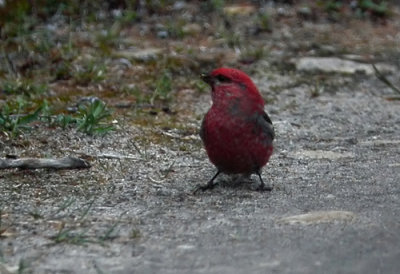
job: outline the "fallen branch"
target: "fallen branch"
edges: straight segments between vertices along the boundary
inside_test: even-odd
[[[63,152],[73,153],[76,154],[86,157],[94,158],[99,159],[103,158],[104,159],[109,159],[128,160],[134,160],[138,161],[142,159],[132,155],[124,155],[116,153],[111,153],[93,154],[89,154],[84,152],[76,151],[68,149],[62,149]]]
[[[22,158],[18,159],[4,158],[0,158],[0,169],[20,168],[23,169],[40,169],[44,168],[53,169],[73,169],[90,168],[90,164],[86,161],[82,159],[74,157],[65,157],[57,159],[33,158]]]

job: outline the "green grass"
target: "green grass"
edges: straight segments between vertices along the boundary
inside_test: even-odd
[[[201,8],[202,8],[204,12],[216,12],[221,13],[225,5],[225,1],[223,0],[211,0],[209,1],[202,1],[201,4]]]
[[[95,100],[88,105],[81,106],[78,112],[73,114],[67,114],[51,115],[51,110],[46,100],[43,100],[39,107],[30,112],[27,113],[26,110],[31,104],[22,97],[20,95],[15,102],[11,101],[2,106],[0,113],[0,131],[9,135],[12,139],[26,131],[32,129],[31,124],[35,122],[46,122],[50,126],[58,126],[64,129],[71,127],[76,127],[78,131],[84,132],[89,135],[103,135],[115,129],[112,125],[106,122],[111,117],[111,113],[104,102],[100,100]]]
[[[60,228],[56,234],[50,238],[56,243],[65,243],[79,245],[83,245],[91,242],[95,242],[95,240],[91,238],[88,232],[89,229],[83,227],[89,212],[93,206],[95,199],[89,202],[87,207],[83,209],[81,213],[75,214],[81,216],[79,218],[75,218],[70,222],[66,220],[62,222]],[[68,209],[75,204],[75,199],[68,199],[64,201],[56,212],[50,215],[50,218],[55,218],[59,214]],[[65,215],[62,219],[68,219]]]
[[[179,20],[178,21],[174,18],[168,22],[166,26],[168,33],[171,38],[178,39],[182,39],[188,33],[185,33],[184,28],[183,28],[186,23],[185,21]]]
[[[271,23],[271,19],[268,13],[266,12],[262,13],[260,13],[257,18],[257,24],[261,31],[270,31],[272,30]]]
[[[73,72],[72,76],[76,84],[79,85],[86,86],[93,83],[97,83],[102,81],[105,80],[106,66],[103,64],[92,61],[86,63],[76,68],[77,69]]]
[[[387,2],[388,1],[381,1],[363,0],[358,0],[358,7],[361,11],[363,13],[369,12],[376,16],[385,17],[389,14],[389,8]]]
[[[71,127],[76,127],[78,131],[84,132],[89,135],[103,135],[115,129],[113,126],[105,121],[111,118],[111,112],[103,101],[97,99],[87,105],[80,106],[78,112],[74,114],[60,114],[49,120],[51,120],[50,124],[54,126],[59,126],[64,129]]]
[[[346,1],[331,0],[327,1],[317,1],[317,6],[322,7],[324,11],[328,13],[328,15],[334,18],[339,19],[339,15],[340,16],[347,11],[346,10],[351,10],[351,14],[359,18],[370,18],[375,19],[379,17],[382,18],[387,18],[390,14],[390,9],[388,3],[389,1],[360,0],[354,1],[354,4],[351,9],[350,9],[349,5]]]
[[[87,230],[84,230],[79,232],[74,229],[76,228],[66,228],[62,227],[58,232],[57,234],[50,238],[56,243],[65,243],[77,245],[84,245],[88,243],[93,242],[93,240],[91,240],[89,235],[87,235]]]
[[[241,62],[253,62],[258,61],[265,57],[267,54],[266,50],[261,46],[257,47],[251,47],[253,48],[248,47],[243,49],[241,53],[240,58]]]
[[[78,209],[78,212],[74,212],[71,208],[75,203],[75,199],[66,199],[54,214],[50,214],[49,218],[63,219],[60,227],[56,234],[50,237],[54,244],[59,244],[61,243],[77,245],[85,245],[89,243],[104,245],[106,241],[110,241],[118,237],[117,229],[125,212],[121,214],[118,219],[106,228],[101,233],[93,233],[93,225],[90,220],[90,214],[96,199],[94,199],[88,202],[85,208],[81,209]],[[66,210],[72,211],[72,216],[78,216],[69,221],[68,215],[70,214],[58,216]]]
[[[10,134],[12,138],[16,137],[19,134],[24,130],[30,129],[29,124],[35,121],[39,121],[39,116],[42,110],[42,106],[38,108],[32,112],[27,114],[23,114],[22,111],[24,103],[21,101],[17,101],[17,107],[15,115],[12,112],[12,110],[9,104],[4,105],[1,110],[0,115],[0,131]]]
[[[110,117],[111,113],[107,108],[105,103],[99,100],[96,100],[89,105],[85,107],[80,108],[78,115],[80,115],[76,118],[77,126],[78,130],[91,135],[98,134],[102,135],[114,129],[115,128],[111,125],[103,123],[102,121]]]
[[[9,79],[4,81],[1,88],[6,95],[17,95],[22,94],[29,97],[33,97],[37,95],[43,94],[48,91],[48,89],[47,84],[43,83],[36,83],[29,79],[23,78],[18,78],[11,80]]]
[[[167,71],[163,71],[165,72],[157,79],[154,91],[152,96],[149,102],[153,105],[156,99],[157,100],[167,101],[171,98],[172,84],[172,78],[171,74]]]

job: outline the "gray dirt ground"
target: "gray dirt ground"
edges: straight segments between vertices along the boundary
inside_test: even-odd
[[[373,75],[303,72],[294,69],[278,70],[271,63],[287,61],[280,52],[274,52],[252,66],[251,75],[267,100],[266,109],[274,123],[276,131],[275,152],[263,172],[264,181],[274,186],[273,192],[254,192],[257,181],[233,184],[228,177],[221,177],[219,185],[210,191],[191,195],[196,184],[208,182],[216,170],[208,160],[197,133],[202,117],[211,104],[208,91],[198,96],[189,90],[179,91],[179,96],[192,98],[178,103],[174,109],[190,109],[195,113],[187,118],[185,129],[140,126],[118,117],[118,129],[104,137],[91,137],[73,130],[51,129],[39,124],[19,142],[0,141],[1,157],[7,154],[35,157],[78,156],[86,159],[93,165],[89,170],[50,171],[0,170],[1,216],[0,273],[258,273],[398,273],[400,268],[400,101],[391,98],[396,94]],[[387,76],[400,87],[398,51],[396,47],[382,60],[396,68]],[[349,47],[350,53],[359,54],[358,49]],[[284,30],[273,32],[279,36]],[[335,38],[341,34],[331,32]]]
[[[275,187],[271,193],[253,192],[251,184],[232,185],[226,182],[212,190],[193,196],[190,191],[196,184],[205,182],[213,175],[214,169],[208,161],[197,136],[183,136],[172,130],[168,133],[171,138],[169,147],[157,145],[141,148],[143,156],[130,145],[129,139],[136,134],[144,134],[138,128],[132,128],[101,138],[71,135],[61,130],[56,136],[43,130],[37,138],[43,142],[42,149],[49,152],[77,150],[89,155],[108,153],[131,155],[134,159],[92,159],[93,166],[90,170],[54,172],[48,171],[3,171],[0,178],[3,197],[3,222],[10,223],[12,236],[1,239],[2,256],[9,268],[22,263],[35,273],[163,273],[397,273],[400,266],[400,224],[399,157],[400,109],[398,101],[385,100],[385,93],[391,92],[378,81],[364,77],[348,87],[339,88],[333,93],[324,93],[312,99],[309,91],[301,86],[280,92],[272,105],[267,106],[276,127],[276,152],[264,171],[263,178]],[[63,225],[73,228],[70,235],[84,234],[88,241],[98,241],[114,225],[110,238],[101,243],[93,242],[77,245],[64,242],[58,243],[51,239]],[[351,211],[314,219],[288,222],[280,218],[311,212],[332,211]],[[205,111],[209,103],[209,95],[205,94],[197,104],[199,111]],[[264,76],[260,74],[253,77],[263,90]],[[188,151],[179,151],[181,143],[188,143]],[[72,203],[65,209],[57,210],[66,200]],[[86,208],[93,199],[92,205],[85,216]],[[275,81],[280,81],[280,76],[276,75]],[[35,219],[33,212],[41,216]]]

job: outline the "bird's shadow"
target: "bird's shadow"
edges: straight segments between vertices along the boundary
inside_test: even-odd
[[[223,175],[225,176],[221,176],[217,182],[215,187],[218,187],[235,189],[252,190],[252,191],[256,190],[259,185],[259,183],[255,178],[251,178],[251,176],[245,175]]]

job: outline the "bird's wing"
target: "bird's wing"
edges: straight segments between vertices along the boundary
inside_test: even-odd
[[[202,121],[202,122],[199,134],[203,142],[205,142],[206,137],[207,133],[206,135],[206,129],[205,124],[206,116],[205,116]]]
[[[269,144],[271,144],[275,137],[275,133],[273,125],[271,120],[268,115],[264,110],[262,113],[258,113],[255,120],[255,126],[258,133],[261,133],[262,140]]]

